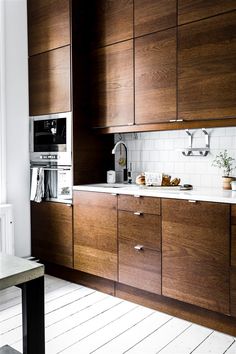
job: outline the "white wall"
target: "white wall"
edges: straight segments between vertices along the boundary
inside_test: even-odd
[[[30,213],[29,190],[29,150],[28,143],[29,139],[28,134],[29,127],[28,122],[28,62],[27,35],[27,15],[26,0],[5,0],[5,32],[6,44],[5,48],[6,78],[6,130],[7,134],[6,138],[7,164],[6,174],[7,188],[7,202],[13,204],[15,243],[15,255],[24,256],[30,255]]]
[[[188,139],[185,130],[175,131],[154,132],[133,134],[116,134],[115,141],[119,140],[120,136],[127,143],[128,151],[128,164],[132,161],[134,179],[141,172],[162,172],[170,175],[173,177],[181,177],[181,183],[190,183],[197,187],[221,187],[221,177],[223,173],[219,169],[212,166],[212,162],[216,154],[226,149],[231,156],[236,159],[236,127],[222,128],[206,129],[210,135],[210,154],[206,157],[185,157],[178,149],[188,146]],[[194,134],[193,143],[193,147],[205,147],[204,135],[200,129],[197,130],[189,130]],[[236,177],[236,169],[232,172]],[[119,169],[117,162],[116,163],[116,169]],[[120,178],[120,173],[118,173],[118,178]]]

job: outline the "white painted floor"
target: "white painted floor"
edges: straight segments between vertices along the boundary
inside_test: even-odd
[[[110,296],[91,289],[46,275],[46,354],[62,353],[67,354],[84,354],[88,353],[105,354],[137,353],[148,354],[154,353],[169,354],[209,354],[236,354],[236,338],[232,337],[192,323]],[[0,347],[7,344],[22,352],[21,294],[19,288],[10,288],[0,292]]]

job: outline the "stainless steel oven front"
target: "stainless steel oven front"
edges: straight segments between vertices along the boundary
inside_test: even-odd
[[[67,112],[65,113],[60,113],[48,115],[40,116],[34,116],[30,117],[30,157],[31,163],[37,163],[54,162],[58,165],[72,166],[72,125],[71,112]]]

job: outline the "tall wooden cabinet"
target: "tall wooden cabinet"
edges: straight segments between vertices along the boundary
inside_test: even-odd
[[[184,120],[194,120],[231,118],[236,117],[236,107],[235,103],[236,85],[236,12],[232,12],[193,23],[184,25],[179,28],[178,48],[178,85],[179,89],[178,96],[178,117]]]
[[[74,212],[73,216],[74,222],[74,268],[78,270],[102,277],[112,280],[117,280],[117,196],[112,194],[81,191],[74,191],[73,199],[74,201]]]
[[[229,253],[230,245],[230,206],[226,204],[203,202],[187,201],[164,199],[162,201],[162,293],[163,295],[212,310],[226,314],[230,314],[229,289],[229,265],[230,257]]]
[[[158,123],[176,119],[176,34],[176,28],[164,31],[155,33],[135,39],[135,123],[139,124]]]

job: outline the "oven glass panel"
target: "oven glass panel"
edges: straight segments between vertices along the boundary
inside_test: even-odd
[[[34,152],[66,152],[66,118],[56,118],[58,119],[42,120],[34,120]]]

